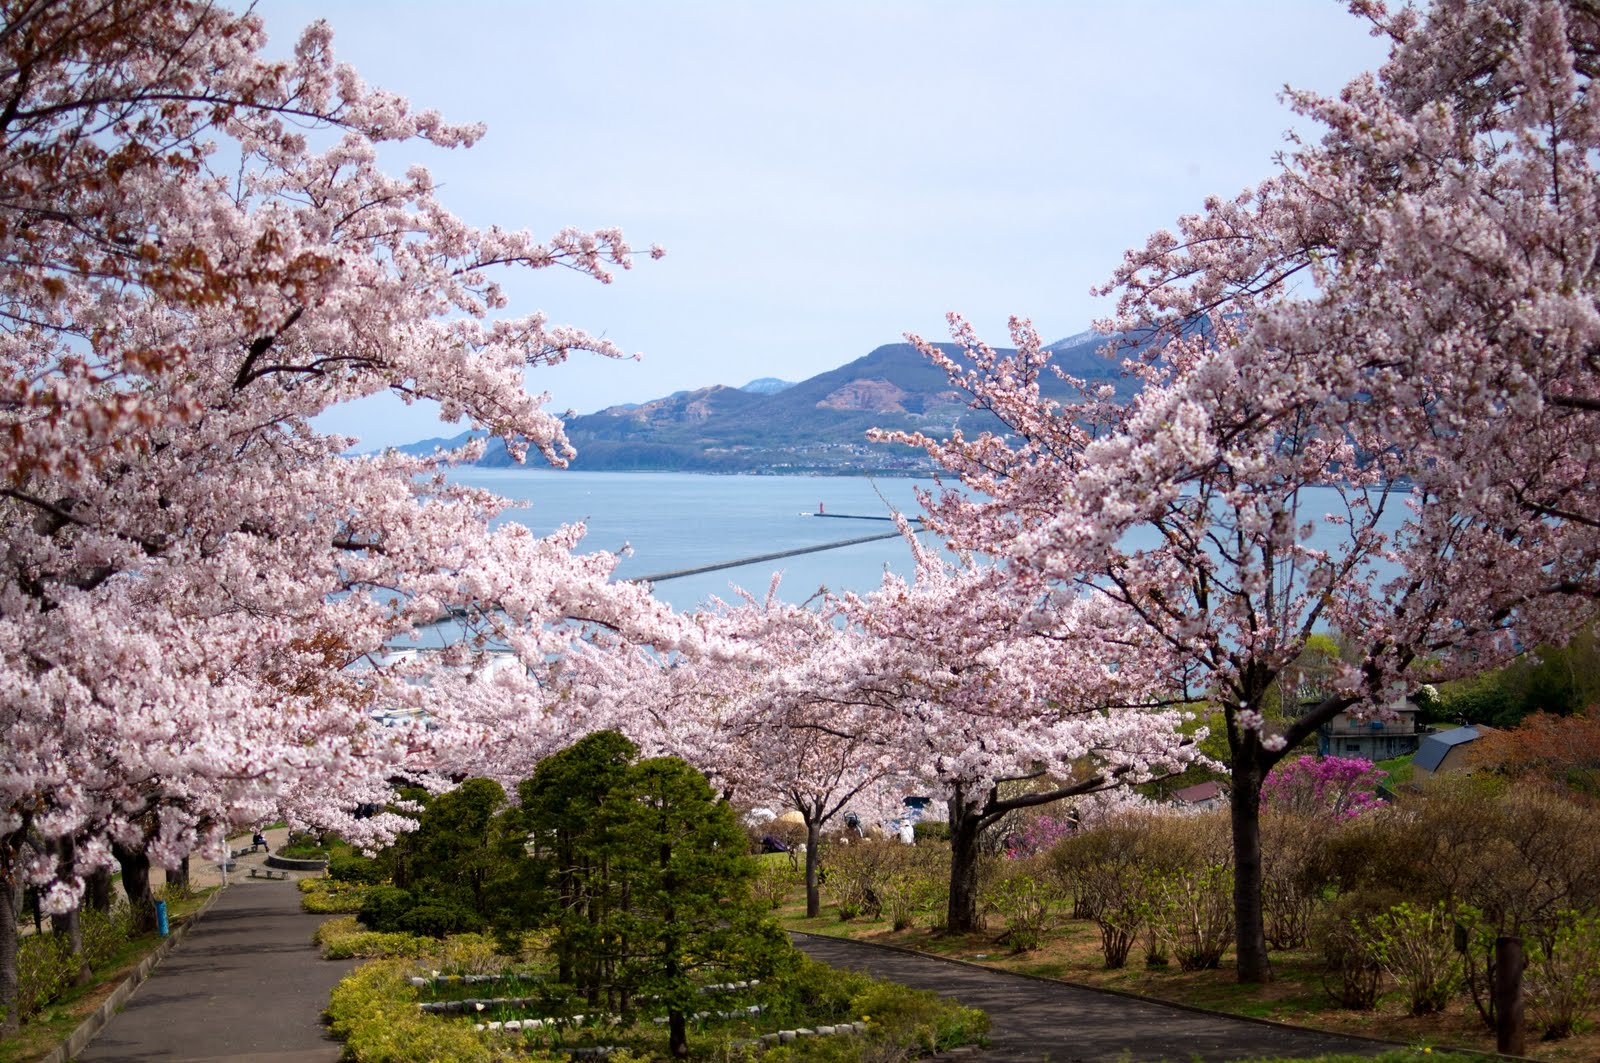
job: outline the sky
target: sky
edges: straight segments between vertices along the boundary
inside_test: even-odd
[[[912,334],[947,339],[946,312],[958,311],[1000,346],[1011,314],[1030,318],[1048,340],[1080,333],[1111,307],[1090,295],[1129,249],[1215,194],[1232,195],[1270,174],[1296,118],[1277,97],[1286,84],[1330,94],[1383,59],[1383,46],[1334,0],[1049,0],[981,3],[946,0],[583,2],[454,0],[258,0],[276,53],[285,53],[302,27],[319,16],[333,24],[336,53],[373,83],[456,121],[484,121],[489,135],[466,152],[410,147],[381,156],[394,172],[420,161],[442,182],[441,201],[469,222],[552,234],[565,226],[620,227],[634,246],[664,245],[666,258],[640,261],[608,287],[560,269],[507,278],[512,307],[604,335],[641,360],[616,362],[588,356],[528,374],[531,390],[549,392],[551,410],[585,412],[715,384],[738,386],[764,376],[800,381]],[[453,433],[427,410],[380,398],[332,412],[319,425],[361,437],[363,449]]]

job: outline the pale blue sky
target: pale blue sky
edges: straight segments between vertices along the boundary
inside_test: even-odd
[[[635,245],[664,244],[668,258],[640,263],[609,287],[553,270],[512,285],[513,306],[602,333],[645,361],[614,363],[592,358],[530,375],[531,386],[552,392],[552,409],[585,411],[717,383],[737,386],[762,375],[798,380],[841,364],[911,331],[945,339],[944,313],[957,309],[1000,344],[1008,314],[1029,315],[1050,339],[1078,332],[1107,308],[1087,295],[1129,248],[1215,192],[1230,195],[1267,174],[1292,117],[1275,96],[1285,83],[1331,92],[1384,56],[1364,26],[1332,0],[1143,0],[1139,2],[604,2],[411,2],[407,0],[259,0],[277,50],[316,16],[333,23],[336,50],[372,82],[459,121],[485,121],[490,133],[474,150],[393,158],[393,169],[421,160],[445,183],[442,199],[467,220],[550,233],[565,225],[621,227]],[[417,407],[347,410],[326,423],[378,446],[448,432]]]

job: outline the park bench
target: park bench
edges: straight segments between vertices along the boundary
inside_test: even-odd
[[[249,878],[262,878],[276,880],[285,880],[287,877],[287,871],[268,869],[270,868],[251,867],[249,874]]]

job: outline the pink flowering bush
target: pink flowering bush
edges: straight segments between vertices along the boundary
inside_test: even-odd
[[[1069,818],[1056,818],[1045,814],[1029,819],[1024,827],[1007,838],[1006,855],[1012,859],[1019,859],[1050,850],[1059,842],[1068,837],[1077,829],[1075,821]]]
[[[1293,762],[1281,763],[1270,772],[1261,785],[1262,807],[1294,812],[1310,816],[1340,820],[1353,818],[1384,804],[1376,792],[1387,773],[1375,767],[1371,761],[1360,758],[1302,756]]]

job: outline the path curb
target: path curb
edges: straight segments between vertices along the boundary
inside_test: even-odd
[[[109,1022],[112,1017],[167,955],[176,948],[189,931],[222,895],[223,889],[218,887],[184,924],[172,931],[164,942],[143,959],[123,983],[53,1051],[41,1059],[38,1063],[67,1063],[84,1050]]]

